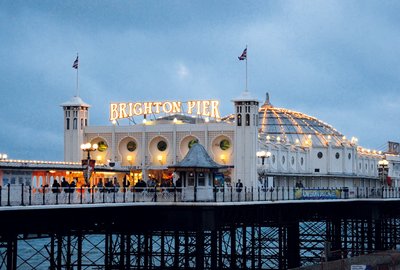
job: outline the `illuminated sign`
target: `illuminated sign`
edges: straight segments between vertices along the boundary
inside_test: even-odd
[[[193,101],[183,102],[177,101],[155,102],[130,102],[114,103],[110,103],[110,121],[137,116],[144,115],[166,113],[166,114],[175,113],[181,113],[185,112],[188,114],[195,114],[207,117],[220,118],[219,107],[219,101],[213,100],[197,100]],[[187,105],[185,111],[183,104]]]

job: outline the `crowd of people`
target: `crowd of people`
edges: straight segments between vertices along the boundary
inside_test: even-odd
[[[103,179],[100,178],[97,184],[92,186],[92,190],[103,192],[116,192],[120,191],[120,190],[124,192],[128,190],[140,192],[140,191],[147,190],[151,191],[157,188],[161,188],[163,191],[167,191],[171,189],[176,187],[178,188],[182,187],[182,182],[179,178],[174,185],[172,179],[158,181],[152,178],[148,179],[146,183],[143,179],[140,179],[133,185],[126,175],[125,175],[122,181],[122,190],[120,184],[117,178],[109,179],[107,177],[103,183]],[[62,191],[66,193],[72,193],[76,190],[78,180],[74,178],[69,183],[64,176],[60,184],[57,179],[54,179],[51,189],[53,193],[61,193]],[[82,185],[82,187],[87,188],[87,185]]]

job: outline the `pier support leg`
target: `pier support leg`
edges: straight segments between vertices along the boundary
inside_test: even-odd
[[[288,268],[295,268],[300,266],[300,243],[299,238],[300,235],[299,222],[293,222],[292,224],[288,225],[287,230],[287,253],[285,257],[287,258],[288,262]]]

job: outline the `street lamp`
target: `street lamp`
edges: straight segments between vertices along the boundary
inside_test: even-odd
[[[388,170],[389,170],[388,166],[389,162],[387,160],[383,159],[383,160],[378,161],[378,173],[380,181],[382,186],[384,186],[384,183],[385,179],[388,175]]]
[[[264,151],[258,151],[256,154],[259,159],[260,157],[262,161],[262,165],[264,165],[265,161],[265,158],[269,158],[271,156],[271,152],[267,151],[268,152]]]
[[[85,179],[86,185],[88,185],[91,174],[91,168],[93,168],[94,170],[95,160],[91,160],[90,153],[90,152],[95,151],[97,150],[98,146],[97,144],[86,143],[81,145],[81,150],[87,152],[87,157],[86,161],[84,158],[82,161],[82,166],[85,167],[86,165],[86,172]]]

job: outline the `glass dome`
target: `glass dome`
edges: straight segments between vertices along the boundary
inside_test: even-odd
[[[269,141],[300,145],[303,146],[325,146],[329,143],[332,145],[341,145],[345,140],[344,136],[331,126],[315,118],[302,113],[286,109],[274,107],[270,102],[268,92],[265,103],[259,108],[259,139],[262,141]]]

